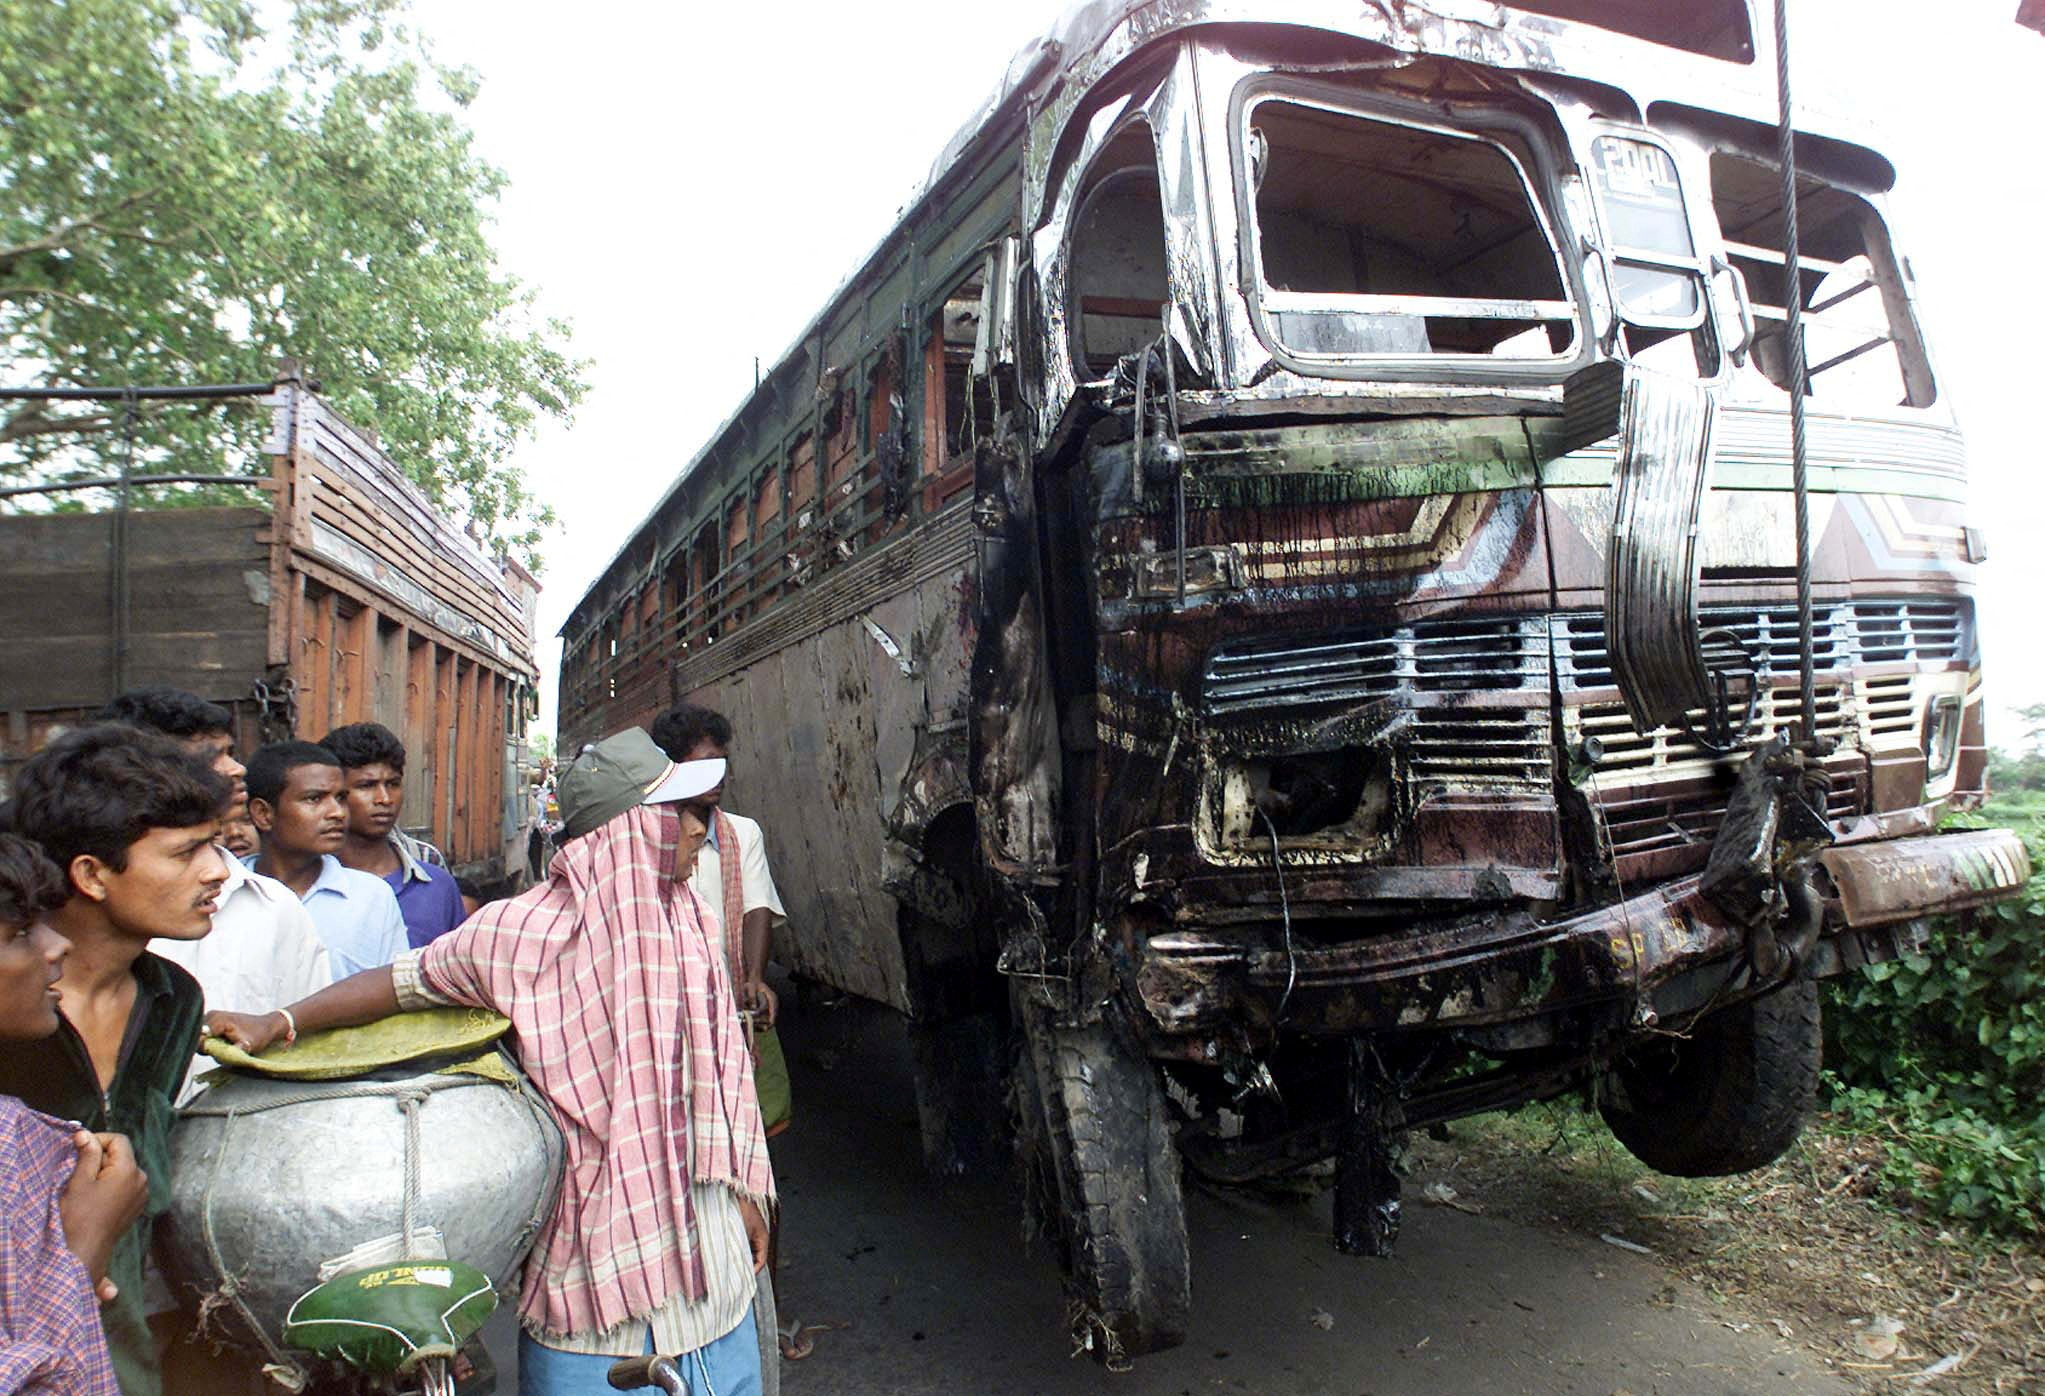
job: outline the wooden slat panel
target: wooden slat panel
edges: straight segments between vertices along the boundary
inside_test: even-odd
[[[434,659],[438,647],[430,637],[407,634],[404,722],[400,732],[408,751],[408,767],[401,823],[409,829],[433,829],[433,795],[438,767]]]
[[[476,580],[473,576],[375,514],[373,503],[337,472],[316,467],[300,476],[313,481],[308,528],[296,541],[300,549],[324,556],[313,525],[333,530],[372,554],[388,561],[446,604],[499,635],[518,642],[519,648],[530,649],[522,610]]]
[[[521,609],[519,600],[492,566],[463,537],[435,514],[426,500],[380,452],[315,398],[303,398],[300,420],[301,443],[331,463],[349,471],[354,485],[371,496],[375,515],[410,533],[426,551],[444,556],[486,590],[500,594],[515,614]]]
[[[405,741],[408,628],[379,617],[371,659],[372,695],[369,705],[370,719],[382,724]]]
[[[308,580],[303,593],[298,639],[300,658],[298,666],[298,735],[302,735],[309,729],[323,733],[330,709],[332,670],[333,592]]]
[[[461,823],[462,861],[466,862],[484,855],[488,844],[480,836],[485,814],[482,797],[484,782],[486,739],[490,726],[488,698],[492,675],[471,665],[465,712],[467,723],[461,772],[463,809]]]
[[[291,565],[296,574],[304,576],[318,591],[339,593],[355,604],[377,606],[382,596],[349,574],[333,568],[303,554],[294,554]],[[437,636],[443,643],[465,657],[494,669],[504,669],[504,661],[499,657],[474,646],[464,637],[452,635],[405,608],[395,606],[390,613],[404,616],[414,628]]]
[[[375,632],[376,612],[367,606],[350,607],[336,597],[336,636],[334,700],[331,706],[331,727],[367,720],[371,717],[370,653]]]
[[[435,800],[435,829],[444,850],[451,854],[456,834],[456,781],[453,774],[458,768],[461,713],[458,706],[460,658],[443,648],[436,664],[436,705],[441,719],[436,743],[439,755]]]
[[[267,659],[267,552],[263,539],[268,515],[257,509],[138,511],[130,515],[127,550],[130,683],[171,683],[194,688],[216,701],[247,698]],[[0,666],[0,709],[25,710],[95,707],[107,699],[111,670],[110,519],[109,515],[13,515],[0,520],[0,641],[7,659]],[[180,653],[196,643],[204,653]]]
[[[484,807],[488,823],[488,847],[494,857],[504,844],[504,808],[507,746],[506,739],[506,719],[510,682],[501,676],[494,676],[492,681],[491,716],[484,749],[485,795]]]

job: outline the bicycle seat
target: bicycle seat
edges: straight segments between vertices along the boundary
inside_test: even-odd
[[[283,1338],[288,1346],[342,1362],[376,1376],[406,1375],[421,1361],[435,1357],[452,1358],[456,1349],[479,1329],[496,1306],[497,1297],[488,1277],[473,1267],[452,1261],[428,1260],[389,1264],[339,1275],[298,1297],[286,1317]]]

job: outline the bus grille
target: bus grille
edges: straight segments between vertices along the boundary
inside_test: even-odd
[[[1822,674],[1852,667],[1901,663],[1945,664],[1970,657],[1969,612],[1964,600],[1939,598],[1924,600],[1860,600],[1814,607],[1813,644],[1814,669]],[[1798,622],[1794,605],[1761,609],[1709,608],[1700,613],[1704,631],[1731,631],[1747,654],[1759,656],[1766,671],[1779,677],[1798,672]],[[1557,669],[1564,692],[1614,686],[1601,612],[1579,612],[1554,616],[1554,650]]]
[[[1491,619],[1424,622],[1392,630],[1303,640],[1292,638],[1243,642],[1220,647],[1211,656],[1202,679],[1206,711],[1223,716],[1267,707],[1362,701],[1414,693],[1466,693],[1548,688],[1548,639],[1543,616]]]

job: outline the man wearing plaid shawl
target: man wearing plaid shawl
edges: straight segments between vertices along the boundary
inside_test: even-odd
[[[671,763],[642,731],[632,729],[584,751],[560,780],[565,841],[545,881],[518,898],[487,905],[461,927],[387,967],[368,970],[267,1018],[214,1014],[208,1028],[256,1052],[298,1032],[357,1025],[406,1009],[460,1003],[507,1015],[522,1066],[554,1110],[568,1141],[562,1193],[527,1265],[521,1301],[520,1385],[523,1396],[602,1392],[611,1359],[654,1351],[678,1354],[695,1396],[760,1392],[760,1349],[751,1307],[775,1190],[741,1022],[716,916],[673,870],[701,845],[705,823],[684,804],[723,780],[724,762]]]

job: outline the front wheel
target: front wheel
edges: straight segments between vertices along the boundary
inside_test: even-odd
[[[1598,1094],[1600,1112],[1615,1136],[1637,1159],[1661,1173],[1684,1177],[1720,1176],[1752,1171],[1775,1161],[1794,1144],[1816,1099],[1823,1039],[1817,984],[1801,980],[1704,1017],[1686,1037],[1660,1036],[1627,1048],[1602,1077]]]
[[[1066,1027],[1037,1005],[1025,1005],[1015,1087],[1019,1162],[1045,1227],[1057,1240],[1069,1296],[1074,1337],[1112,1368],[1138,1355],[1175,1346],[1185,1338],[1190,1302],[1189,1257],[1179,1161],[1157,1070],[1104,1023]]]

